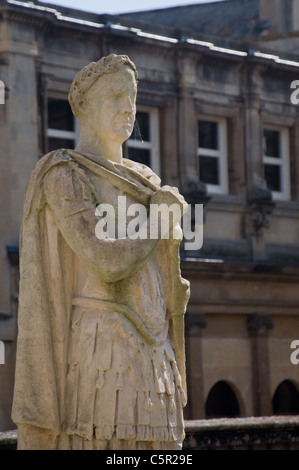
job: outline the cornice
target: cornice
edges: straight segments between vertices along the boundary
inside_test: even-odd
[[[65,35],[70,34],[79,36],[98,33],[99,29],[106,31],[105,30],[105,26],[100,24],[98,29],[91,27],[88,21],[76,22],[76,18],[71,19],[71,18],[66,17],[65,21],[58,10],[54,9],[50,9],[38,10],[27,8],[21,5],[6,3],[0,3],[0,21],[14,22],[31,25],[48,33],[55,33],[55,35]]]
[[[269,281],[271,279],[279,279],[280,281],[293,282],[295,279],[298,283],[299,273],[299,267],[296,263],[292,264],[277,264],[265,261],[234,260],[199,258],[193,258],[187,257],[181,259],[181,269],[190,276],[208,276],[217,277],[230,274],[230,279],[242,280],[240,278],[255,280],[264,278]]]
[[[115,38],[125,38],[144,47],[158,48],[159,50],[174,51],[179,55],[184,55],[202,57],[233,62],[250,66],[254,65],[269,68],[295,71],[299,70],[299,63],[296,57],[291,60],[279,57],[276,52],[272,53],[253,50],[244,50],[244,41],[228,42],[219,37],[206,37],[190,30],[178,30],[173,27],[163,27],[136,21],[128,21],[120,16],[108,15],[99,15],[63,7],[56,9],[37,2],[27,2],[19,0],[0,0],[0,21],[14,21],[20,23],[30,24],[37,28],[41,29],[45,32],[64,37],[68,35],[86,39],[86,35],[95,36],[109,36]]]

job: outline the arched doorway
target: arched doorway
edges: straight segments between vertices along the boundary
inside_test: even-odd
[[[228,418],[236,417],[240,417],[240,407],[238,401],[234,392],[228,383],[224,381],[219,381],[214,385],[210,391],[206,401],[205,410],[205,414],[207,419],[213,418],[230,417]]]
[[[295,415],[299,414],[299,392],[297,388],[293,382],[289,380],[283,380],[277,388],[273,397],[273,414],[278,415]]]

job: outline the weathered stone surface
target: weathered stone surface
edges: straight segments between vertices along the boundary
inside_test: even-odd
[[[186,432],[186,437],[184,444],[184,449],[203,450],[220,449],[227,450],[231,449],[248,450],[266,449],[271,450],[279,449],[282,450],[292,449],[294,450],[299,448],[299,417],[294,417],[271,416],[267,417],[255,417],[228,419],[226,418],[221,419],[201,420],[187,421],[185,426]]]
[[[299,450],[299,417],[269,416],[271,417],[252,417],[246,418],[199,420],[185,421],[185,427],[186,437],[183,444],[183,449],[187,451],[200,450],[215,450],[219,449],[228,450],[232,449],[237,450],[256,450],[260,449],[277,450]],[[8,431],[10,432],[0,433],[0,450],[15,450],[17,447],[17,431]]]
[[[68,97],[74,113],[80,120],[80,142],[75,150],[61,149],[45,155],[33,169],[25,195],[20,253],[20,269],[19,328],[13,412],[13,420],[19,426],[18,449],[180,449],[184,438],[183,408],[186,403],[184,336],[184,315],[189,295],[189,284],[180,275],[179,251],[180,237],[164,238],[166,227],[158,229],[158,237],[151,237],[151,210],[154,204],[176,205],[180,210],[171,218],[168,212],[167,229],[175,228],[188,206],[176,188],[160,185],[160,180],[148,167],[122,158],[122,144],[131,135],[136,111],[137,73],[134,65],[127,56],[111,55],[87,66],[76,75]],[[134,237],[122,232],[121,217],[136,202],[146,208],[145,237]],[[106,211],[113,210],[117,216],[116,233],[98,234],[97,229],[100,205]],[[120,197],[125,198],[125,207],[119,206]]]

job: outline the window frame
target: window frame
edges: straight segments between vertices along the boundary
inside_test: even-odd
[[[80,122],[77,117],[73,115],[74,123],[74,130],[72,131],[65,130],[52,128],[48,127],[48,114],[47,112],[46,127],[46,143],[47,151],[49,151],[49,147],[48,140],[50,138],[54,138],[72,140],[74,141],[74,147],[75,149],[79,142],[80,132]],[[68,101],[67,97],[55,94],[48,94],[46,101],[46,106],[48,106],[48,99],[52,99]]]
[[[280,180],[282,191],[275,191],[271,190],[272,194],[273,200],[280,201],[287,201],[291,200],[291,186],[290,163],[290,129],[286,127],[264,124],[262,133],[263,143],[263,166],[265,167],[266,164],[278,166],[280,169]],[[264,131],[266,130],[275,131],[279,132],[280,136],[279,140],[280,150],[280,158],[268,156],[265,155],[264,148]]]
[[[145,106],[141,105],[137,105],[137,112],[144,112],[149,113],[150,136],[151,140],[149,141],[137,140],[129,138],[126,142],[127,150],[130,148],[145,149],[150,150],[150,167],[153,171],[155,173],[160,176],[161,172],[160,149],[160,142],[159,119],[159,109],[156,107]]]
[[[221,194],[228,194],[229,190],[228,171],[228,141],[227,132],[228,128],[227,123],[227,118],[223,117],[208,116],[199,116],[197,119],[197,126],[200,120],[201,121],[213,122],[217,123],[218,142],[219,148],[217,149],[208,149],[199,146],[200,143],[198,142],[197,154],[199,167],[200,172],[200,157],[205,156],[215,158],[217,158],[219,163],[219,184],[215,185],[215,184],[206,183],[208,193]]]

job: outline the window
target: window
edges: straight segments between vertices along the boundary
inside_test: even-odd
[[[60,148],[75,148],[78,140],[79,128],[78,120],[74,117],[70,106],[67,100],[52,98],[48,98],[48,117],[47,140],[48,152]]]
[[[198,148],[199,164],[200,180],[206,183],[209,192],[223,194],[228,192],[228,181],[227,158],[227,127],[225,119],[213,119],[209,120],[198,120]]]
[[[289,143],[289,134],[288,129],[266,128],[265,127],[263,135],[263,151],[264,155],[263,159],[264,165],[264,173],[268,188],[272,191],[273,199],[282,200],[286,200],[290,199],[290,166]]]
[[[139,107],[136,114],[136,118],[133,132],[130,139],[127,142],[127,146],[128,158],[134,161],[147,165],[156,173],[160,176],[160,164],[159,141],[159,123],[158,108]]]

